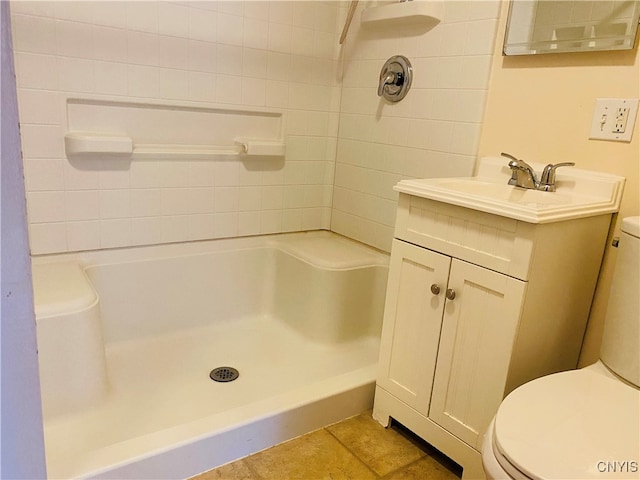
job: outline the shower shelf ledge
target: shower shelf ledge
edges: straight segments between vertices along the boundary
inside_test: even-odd
[[[370,26],[402,26],[418,24],[429,29],[435,27],[441,20],[443,13],[443,2],[439,0],[434,1],[413,1],[397,2],[389,4],[367,8],[362,12],[361,21],[363,25]]]
[[[280,140],[259,140],[239,138],[235,139],[233,145],[194,145],[172,144],[135,144],[131,138],[125,135],[99,133],[95,132],[70,132],[65,135],[65,147],[67,155],[71,156],[96,155],[126,157],[141,159],[150,158],[178,158],[183,157],[203,159],[219,156],[256,156],[283,157],[285,153],[285,143]]]

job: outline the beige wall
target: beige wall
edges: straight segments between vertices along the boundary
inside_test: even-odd
[[[639,119],[636,123],[631,143],[589,140],[588,136],[596,98],[638,98],[640,94],[640,58],[639,51],[566,54],[513,57],[503,57],[501,53],[506,21],[508,2],[504,2],[499,26],[483,128],[480,140],[479,155],[493,155],[505,151],[527,160],[541,162],[575,161],[578,167],[621,175],[627,178],[623,200],[613,235],[619,235],[619,218],[640,214],[639,186],[640,146]],[[581,365],[592,363],[598,356],[609,286],[616,252],[609,244],[595,298],[581,358]]]

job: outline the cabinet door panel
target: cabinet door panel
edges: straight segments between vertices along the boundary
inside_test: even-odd
[[[456,294],[453,300],[446,301],[429,417],[444,428],[448,430],[473,447],[479,450],[483,434],[502,399],[513,342],[526,286],[525,282],[457,260],[453,260],[450,273],[449,286]]]
[[[380,352],[380,367],[378,377],[378,385],[423,414],[427,416],[441,326],[446,286],[451,258],[401,241],[394,240],[391,257]],[[440,294],[433,294],[430,287],[435,284],[440,287]]]

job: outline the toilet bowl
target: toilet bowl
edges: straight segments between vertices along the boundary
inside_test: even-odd
[[[488,479],[581,479],[640,479],[640,280],[640,217],[623,219],[619,252],[611,288],[600,358],[595,364],[581,369],[553,374],[532,381],[512,391],[502,402],[485,435],[482,450],[482,463]]]

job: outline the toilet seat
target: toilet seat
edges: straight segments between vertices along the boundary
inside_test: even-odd
[[[493,435],[493,452],[499,464],[514,478],[528,478],[536,480],[567,479],[638,478],[640,474],[640,391],[607,373],[600,363],[591,367],[550,375],[525,384],[509,394],[502,403],[495,417]]]

